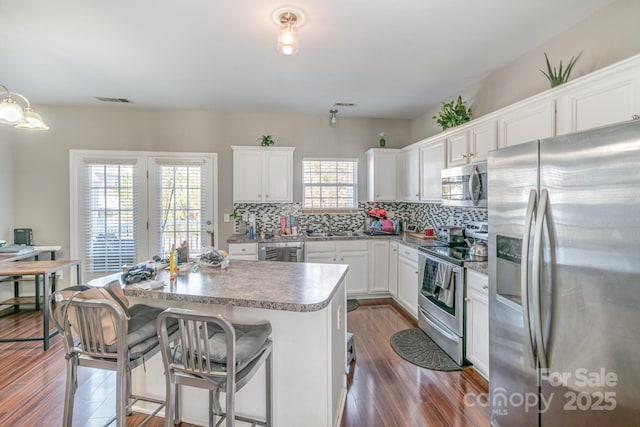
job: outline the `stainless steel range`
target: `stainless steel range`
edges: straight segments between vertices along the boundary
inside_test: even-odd
[[[464,263],[469,262],[487,261],[487,256],[477,256],[478,251],[470,251],[471,245],[487,241],[488,227],[486,223],[469,223],[466,228],[458,227],[438,227],[435,241],[420,248],[419,268],[421,281],[419,288],[419,327],[437,344],[458,364],[462,365],[465,356],[464,343],[464,298],[466,277]]]

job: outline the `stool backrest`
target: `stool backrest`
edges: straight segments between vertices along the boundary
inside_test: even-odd
[[[221,315],[210,315],[191,310],[171,308],[161,313],[158,318],[158,330],[162,354],[166,364],[165,368],[186,373],[191,375],[212,377],[227,377],[227,381],[233,384],[235,380],[235,368],[236,363],[235,342],[236,335],[233,325]],[[222,330],[226,337],[226,363],[215,363],[209,340],[217,326]],[[178,325],[178,330],[173,350],[171,348],[167,330],[167,322],[174,318]]]
[[[79,295],[67,300],[60,301],[55,305],[61,305],[51,312],[57,327],[64,337],[67,354],[73,353],[94,358],[107,359],[116,359],[120,353],[126,351],[127,321],[127,316],[120,305],[112,300],[102,299],[82,299]],[[104,330],[105,319],[109,319],[109,330]],[[113,339],[115,334],[115,343]]]

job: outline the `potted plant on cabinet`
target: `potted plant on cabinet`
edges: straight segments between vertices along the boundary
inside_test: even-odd
[[[462,100],[461,96],[459,96],[456,101],[452,101],[447,103],[443,102],[440,113],[432,117],[443,130],[454,127],[467,122],[471,119],[471,109],[466,107],[466,102]]]
[[[272,135],[262,135],[262,137],[258,138],[258,142],[259,140],[261,142],[261,146],[270,146],[275,144],[275,140],[273,139]]]

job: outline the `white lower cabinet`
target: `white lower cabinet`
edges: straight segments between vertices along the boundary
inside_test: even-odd
[[[466,308],[466,330],[465,334],[466,346],[466,358],[473,364],[475,369],[483,376],[488,379],[489,377],[489,322],[488,299],[488,276],[484,274],[471,270],[467,269]]]
[[[369,293],[389,293],[389,262],[390,244],[388,239],[384,238],[380,238],[379,240],[371,240],[369,243],[369,257],[368,261],[369,265]]]
[[[305,262],[346,264],[349,265],[349,271],[346,279],[348,295],[360,295],[368,293],[368,242],[365,240],[337,240],[333,241],[306,242],[305,251]]]
[[[397,300],[416,320],[418,316],[418,287],[419,281],[418,277],[419,273],[418,266],[418,250],[400,244],[398,249],[399,253],[398,258]]]
[[[398,253],[399,245],[396,241],[391,241],[390,243],[388,275],[389,291],[393,298],[397,299],[398,291]]]
[[[229,243],[228,247],[229,249],[229,259],[234,260],[241,260],[258,261],[258,247],[257,243]]]

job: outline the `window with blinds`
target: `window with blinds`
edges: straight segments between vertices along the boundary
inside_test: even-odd
[[[84,258],[87,272],[110,272],[120,270],[123,265],[131,264],[135,261],[136,249],[135,237],[136,233],[136,202],[138,198],[136,188],[136,177],[135,170],[138,163],[134,160],[128,161],[122,160],[117,162],[100,160],[87,160],[84,165],[84,239]]]
[[[303,208],[310,209],[348,209],[357,208],[357,160],[345,159],[303,159]]]
[[[158,252],[168,252],[172,244],[181,245],[184,241],[188,244],[191,254],[197,254],[206,243],[203,234],[206,228],[205,219],[203,215],[203,207],[207,205],[207,193],[203,188],[203,183],[207,181],[206,174],[205,162],[201,161],[183,162],[177,161],[155,160],[156,166],[154,172],[158,190],[160,196],[156,200],[157,225],[153,231],[157,234]]]
[[[120,272],[124,265],[129,265],[150,259],[156,255],[167,257],[172,244],[180,245],[186,241],[189,248],[189,256],[194,257],[199,255],[203,247],[214,245],[215,230],[214,205],[217,193],[214,183],[217,156],[212,153],[177,153],[89,150],[70,150],[70,207],[71,258],[82,259],[84,271],[89,279],[108,273]]]

